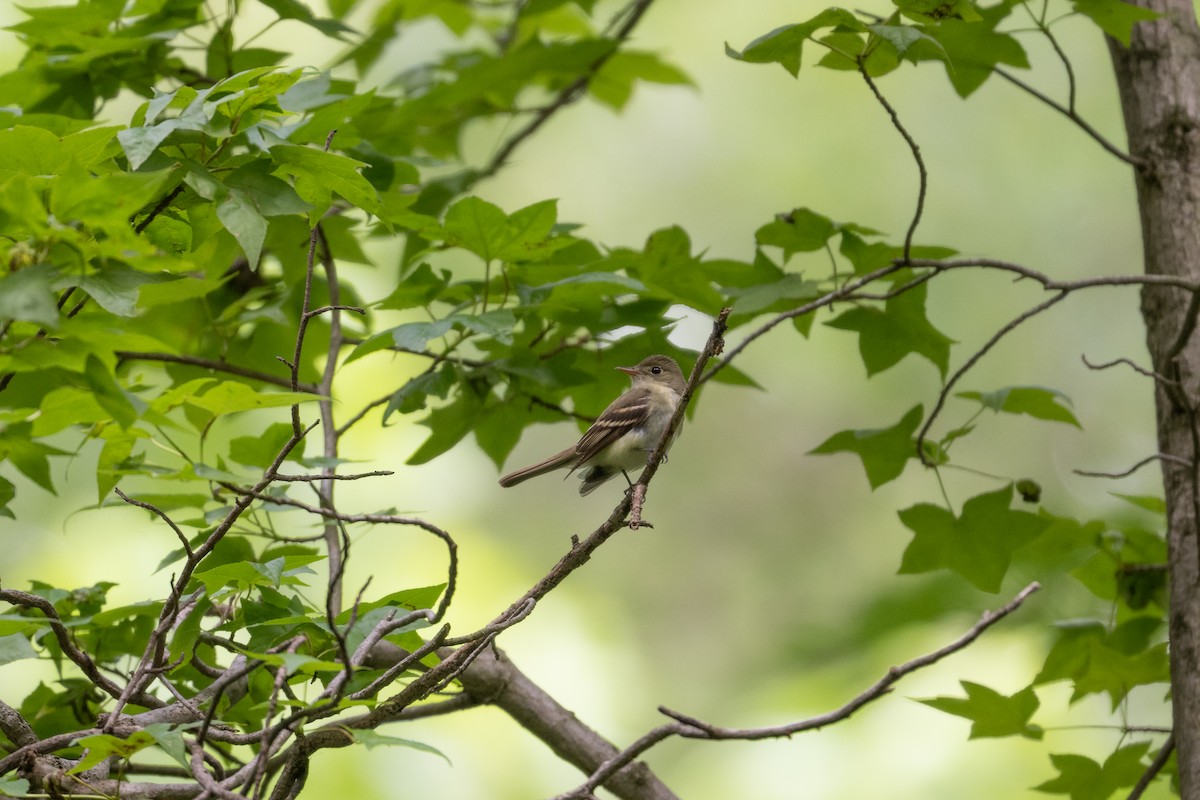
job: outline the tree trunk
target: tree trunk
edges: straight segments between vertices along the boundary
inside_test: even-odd
[[[1200,280],[1200,33],[1191,0],[1135,0],[1138,4],[1160,13],[1161,18],[1136,25],[1129,49],[1110,41],[1110,49],[1119,88],[1131,155],[1143,162],[1136,170],[1146,272]],[[1147,341],[1155,371],[1166,379],[1156,382],[1156,415],[1167,506],[1170,591],[1169,632],[1174,728],[1182,798],[1200,798],[1200,550],[1197,539],[1197,463],[1200,458],[1200,432],[1197,428],[1197,400],[1200,396],[1200,338],[1194,335],[1197,306],[1191,295],[1183,289],[1147,286],[1142,295],[1142,311],[1147,330]]]

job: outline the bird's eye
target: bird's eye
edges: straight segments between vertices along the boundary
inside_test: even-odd
[[[650,370],[652,374],[661,374],[663,370],[660,366],[653,366]]]

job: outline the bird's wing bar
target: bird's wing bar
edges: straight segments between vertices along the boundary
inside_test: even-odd
[[[608,407],[584,434],[576,446],[577,457],[573,470],[579,467],[626,433],[645,424],[649,416],[650,406],[650,392],[645,389],[626,393]]]

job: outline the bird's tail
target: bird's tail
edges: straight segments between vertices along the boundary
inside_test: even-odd
[[[500,478],[499,483],[502,487],[511,487],[531,478],[571,465],[579,458],[574,446],[540,462],[515,471]]]

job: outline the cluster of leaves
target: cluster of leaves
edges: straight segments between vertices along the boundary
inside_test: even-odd
[[[86,729],[118,699],[80,665],[128,675],[154,642],[157,620],[178,617],[164,645],[168,679],[178,694],[212,700],[220,723],[252,732],[267,724],[279,694],[272,671],[283,669],[289,686],[332,681],[349,670],[345,657],[387,616],[433,607],[446,585],[403,590],[343,611],[309,599],[311,566],[331,553],[285,539],[312,522],[285,508],[294,484],[271,484],[281,460],[308,473],[336,468],[340,454],[295,442],[299,415],[334,397],[352,426],[380,407],[384,423],[418,412],[430,433],[408,462],[427,463],[470,435],[499,466],[530,424],[596,415],[625,383],[608,365],[634,363],[651,351],[688,358],[669,338],[672,315],[732,308],[731,329],[789,321],[808,337],[818,309],[840,301],[827,327],[855,334],[869,376],[916,354],[947,378],[953,341],[926,318],[929,270],[905,262],[953,256],[951,248],[895,244],[878,231],[801,208],[762,224],[746,260],[707,258],[677,226],[658,230],[640,247],[605,247],[586,238],[546,200],[510,212],[469,192],[504,162],[467,163],[460,143],[467,127],[501,118],[537,123],[580,95],[620,110],[639,80],[682,85],[688,78],[651,54],[626,48],[623,24],[647,6],[634,2],[605,28],[585,0],[497,3],[330,2],[331,18],[289,0],[260,0],[278,24],[306,28],[343,48],[332,67],[284,66],[293,56],[240,38],[236,3],[215,17],[201,0],[82,0],[75,6],[35,8],[13,28],[27,48],[20,67],[0,78],[0,419],[0,514],[11,515],[19,475],[53,493],[55,464],[69,456],[93,460],[99,503],[110,504],[118,484],[172,520],[182,541],[161,567],[202,556],[174,597],[108,608],[105,585],[70,591],[36,583],[26,600],[0,619],[0,663],[36,656],[53,661],[62,675],[14,705],[41,739]],[[925,503],[900,512],[913,535],[901,571],[951,570],[984,591],[997,592],[1017,555],[1041,548],[1060,570],[1088,552],[1074,573],[1091,592],[1120,609],[1115,622],[1065,626],[1034,684],[1070,679],[1078,697],[1103,691],[1119,704],[1134,686],[1166,680],[1161,628],[1161,538],[1012,508],[1013,486],[966,500],[960,513]],[[1013,36],[995,30],[1017,3],[981,8],[964,1],[947,7],[907,8],[876,24],[835,9],[762,37],[732,57],[797,70],[806,40],[826,46],[825,66],[883,75],[902,61],[941,60],[964,97],[1001,64],[1028,66]],[[815,451],[858,453],[873,488],[899,476],[911,458],[942,468],[973,423],[919,444],[924,408],[916,405],[890,428],[837,433]],[[976,722],[975,735],[1037,735],[1032,688],[1010,697],[967,684],[968,697],[930,702]],[[150,727],[134,737],[88,736],[58,750],[85,771],[111,755],[127,759],[155,747],[189,770],[180,728]],[[440,26],[458,38],[427,63],[399,72],[386,91],[349,76],[385,68],[388,45],[413,26]],[[326,364],[399,357],[420,365],[417,375],[370,398],[340,396]],[[1022,385],[960,395],[985,410],[1078,424],[1060,394]],[[1080,0],[1075,7],[1119,38],[1138,17],[1116,0]],[[245,696],[233,701],[205,696],[231,657],[254,662]],[[389,292],[363,297],[336,270],[352,266],[378,270]],[[112,99],[139,98],[127,125],[97,124]],[[375,684],[380,671],[356,668],[338,697]],[[398,237],[404,248],[385,269],[368,253]],[[422,646],[416,623],[387,637],[410,652]],[[1134,745],[1107,774],[1121,781],[1146,748]],[[1074,792],[1066,775],[1088,772],[1073,761],[1046,790]],[[254,503],[246,490],[265,476],[271,503]],[[724,365],[714,379],[751,386],[735,366]],[[355,13],[373,15],[364,36],[346,22]],[[258,433],[240,436],[240,419],[253,412]],[[518,127],[504,154],[536,129]]]
[[[1010,695],[964,679],[965,697],[939,697],[924,701],[933,708],[971,720],[971,738],[1018,736],[1041,740],[1047,730],[1031,721],[1041,705],[1034,688],[1064,680],[1071,688],[1071,703],[1093,694],[1108,695],[1113,711],[1124,708],[1131,691],[1140,686],[1166,686],[1170,681],[1166,639],[1167,581],[1164,506],[1160,498],[1117,496],[1155,516],[1156,530],[1102,520],[1080,521],[1012,507],[1015,495],[1032,504],[1040,501],[1040,486],[1030,479],[1015,479],[1005,487],[967,499],[956,514],[948,497],[944,505],[921,503],[898,511],[900,522],[913,534],[899,570],[907,575],[949,570],[983,592],[999,592],[1006,576],[1023,575],[1053,581],[1062,575],[1091,595],[1107,617],[1061,620],[1041,670],[1024,688]],[[838,70],[859,70],[872,78],[888,74],[905,62],[941,61],[957,93],[966,98],[1001,68],[1031,66],[1017,35],[1033,33],[1054,40],[1051,28],[1070,15],[1052,19],[1053,5],[1045,1],[1037,12],[1028,3],[1002,2],[984,8],[968,2],[899,2],[889,18],[866,22],[845,9],[829,8],[807,21],[771,30],[739,51],[726,45],[730,57],[752,63],[776,63],[797,76],[806,42],[824,48],[817,65]],[[960,391],[955,396],[979,406],[975,414],[934,441],[927,438],[926,409],[917,404],[890,427],[841,431],[811,451],[817,454],[852,453],[860,458],[872,490],[899,477],[911,459],[939,469],[950,465],[950,446],[972,432],[984,411],[1013,414],[1081,427],[1065,394],[1041,386],[1011,386],[988,391]],[[909,352],[921,355],[946,376],[951,342],[922,318],[905,318],[904,306],[923,307],[923,294],[911,291],[891,296],[883,307],[858,307],[830,321],[830,326],[860,332],[860,351],[869,376],[888,368]],[[1104,798],[1141,780],[1148,770],[1150,739],[1125,745],[1126,728],[1116,748],[1102,763],[1082,754],[1056,753],[1050,759],[1060,775],[1037,786],[1037,790],[1079,798]],[[1115,0],[1073,3],[1071,8],[1127,47],[1134,24],[1156,16],[1153,12]],[[1020,23],[1003,25],[1018,10],[1026,13]],[[898,287],[913,277],[902,274],[891,278]]]
[[[1069,9],[1060,9],[1050,2],[1030,3],[1006,0],[985,6],[965,0],[903,0],[889,16],[867,21],[842,8],[828,8],[804,22],[783,26],[758,38],[740,51],[726,45],[730,57],[750,63],[778,63],[794,76],[799,73],[804,43],[813,41],[823,48],[819,66],[837,70],[858,70],[860,66],[873,76],[882,76],[897,69],[905,61],[914,63],[940,61],[959,96],[967,97],[1003,67],[1030,69],[1030,62],[1017,34],[1034,32],[1046,36],[1073,13],[1087,17],[1106,34],[1128,47],[1134,24],[1155,17],[1155,13],[1119,0],[1072,0]],[[1015,14],[1021,15],[1018,21],[1009,19]],[[997,30],[1006,24],[1011,30]]]

